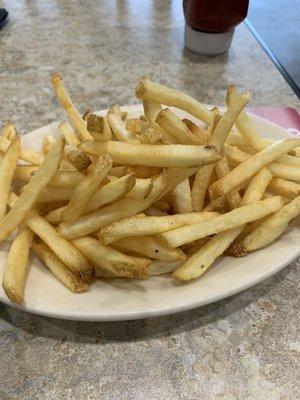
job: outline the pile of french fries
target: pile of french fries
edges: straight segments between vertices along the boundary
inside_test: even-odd
[[[136,87],[136,95],[143,103],[144,115],[132,119],[115,104],[103,117],[88,111],[82,116],[73,104],[60,75],[54,75],[51,80],[57,97],[72,123],[62,122],[58,128],[61,137],[46,136],[40,154],[22,147],[14,125],[10,122],[5,124],[0,136],[0,244],[14,234],[7,257],[2,284],[10,301],[20,304],[24,301],[24,290],[30,252],[34,253],[60,282],[73,292],[84,292],[95,279],[120,278],[143,278],[170,273],[176,280],[187,281],[200,277],[223,253],[238,257],[268,245],[280,236],[300,211],[300,139],[292,138],[276,141],[261,137],[244,110],[250,98],[249,94],[239,94],[234,86],[228,87],[226,99],[227,110],[222,114],[217,108],[209,109],[188,95],[142,78]],[[180,119],[175,108],[185,111],[190,118]]]

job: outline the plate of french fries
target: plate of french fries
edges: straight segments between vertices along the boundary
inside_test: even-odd
[[[5,122],[0,135],[0,271],[2,279],[0,298],[2,302],[32,313],[59,318],[82,320],[127,320],[169,314],[197,307],[225,298],[248,288],[274,274],[300,255],[300,232],[297,217],[300,212],[300,138],[288,137],[283,128],[245,111],[250,98],[250,93],[240,94],[234,85],[228,87],[224,107],[206,106],[184,93],[151,81],[147,76],[140,79],[135,92],[139,105],[121,107],[116,105],[99,112],[87,111],[81,114],[72,101],[61,76],[57,73],[51,80],[57,100],[66,111],[66,121],[55,122],[23,136],[21,141],[13,122]]]

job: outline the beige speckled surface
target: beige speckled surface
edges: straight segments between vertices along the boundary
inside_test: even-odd
[[[296,330],[299,319],[299,287],[297,280],[300,265],[298,260],[285,270],[252,289],[219,303],[173,316],[139,321],[115,323],[86,323],[62,321],[33,316],[0,305],[0,400],[34,399],[92,399],[227,400],[295,400],[299,398],[299,359],[300,345]],[[74,99],[83,112],[88,107],[99,109],[116,102],[126,104],[134,103],[133,90],[138,77],[144,74],[186,91],[207,103],[223,104],[225,86],[233,82],[253,93],[252,105],[286,105],[299,107],[298,101],[276,69],[244,26],[238,27],[229,54],[211,58],[191,54],[183,49],[183,24],[180,1],[59,1],[8,0],[0,2],[0,6],[6,6],[11,14],[9,24],[0,31],[0,120],[14,119],[21,134],[64,116],[54,99],[48,76],[57,71],[62,73]]]

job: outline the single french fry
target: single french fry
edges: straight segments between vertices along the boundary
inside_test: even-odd
[[[39,194],[37,200],[38,203],[50,203],[60,201],[65,201],[70,200],[74,192],[74,187],[58,187],[46,186]]]
[[[209,123],[211,119],[211,114],[209,110],[203,105],[196,100],[189,96],[179,91],[172,89],[166,87],[151,81],[147,78],[142,78],[138,84],[136,88],[136,96],[144,101],[145,100],[152,101],[160,104],[164,104],[168,106],[173,106],[181,109],[193,115],[206,123]]]
[[[191,176],[197,172],[198,168],[179,168],[174,167],[170,168],[165,169],[166,178],[166,182],[167,182],[165,189],[161,195],[161,197],[165,196],[167,194],[183,181]]]
[[[63,154],[64,156],[70,164],[74,166],[79,172],[83,171],[88,167],[91,165],[91,160],[87,154],[78,148],[74,146],[70,145],[66,145],[64,148],[64,152]]]
[[[300,168],[292,165],[289,165],[276,162],[271,162],[268,166],[268,168],[273,175],[283,179],[300,181]],[[231,162],[236,165],[245,161],[249,159],[251,155],[235,147],[232,148],[228,145],[226,145],[225,151],[229,158]]]
[[[59,228],[61,235],[69,239],[72,239],[89,234],[93,232],[98,231],[105,226],[124,218],[137,214],[150,207],[151,205],[158,197],[164,189],[165,185],[165,179],[163,175],[161,175],[154,180],[154,186],[150,195],[145,199],[139,199],[125,198],[106,206],[92,213],[90,213],[81,217],[77,220],[73,222],[65,222],[60,224]]]
[[[225,214],[222,214],[206,221],[172,230],[173,231],[166,232],[159,235],[159,239],[164,243],[172,247],[177,247],[189,242],[237,227],[263,217],[276,211],[285,204],[281,196],[274,196],[274,197],[237,208]]]
[[[218,121],[214,129],[210,140],[210,144],[214,145],[219,151],[221,151],[226,140],[237,118],[248,102],[250,98],[250,93],[245,93],[247,94],[242,95],[235,99]]]
[[[226,143],[226,144],[239,147],[239,148],[249,146],[249,144],[240,134],[233,132],[232,132],[227,136]]]
[[[77,275],[70,271],[67,267],[56,255],[49,247],[40,240],[36,240],[33,244],[33,249],[38,258],[39,258],[51,273],[67,288],[74,293],[80,293],[84,292],[88,290],[88,284],[80,279]]]
[[[151,261],[148,259],[139,257],[129,256],[114,249],[108,246],[101,245],[96,239],[86,236],[72,240],[72,244],[89,259],[97,271],[97,268],[101,268],[110,271],[116,275],[121,277],[134,278],[148,278],[148,271],[147,271]]]
[[[32,231],[25,225],[23,225],[19,228],[18,232],[11,245],[8,253],[2,281],[2,286],[8,297],[13,303],[22,304],[24,300],[24,294],[25,282],[28,266],[28,259],[34,235]]]
[[[196,135],[191,132],[188,128],[177,115],[167,108],[164,108],[158,115],[156,119],[156,123],[176,139],[176,143],[185,144],[194,144],[199,145],[203,144],[203,140]]]
[[[263,196],[267,188],[271,181],[273,176],[272,175],[268,168],[264,167],[257,174],[253,176],[246,190],[240,203],[240,205],[243,205],[250,204],[261,199],[262,199]]]
[[[146,199],[150,194],[152,190],[154,185],[152,180],[148,178],[149,179],[136,179],[134,187],[126,194],[127,197],[139,199]]]
[[[290,198],[294,198],[300,195],[300,184],[279,178],[273,178],[268,187],[268,190],[275,194],[284,196]]]
[[[20,149],[20,140],[17,136],[16,138],[12,140],[12,141],[4,155],[4,156],[0,164],[0,221],[2,221],[6,214],[10,190],[15,170],[17,166],[19,157]]]
[[[239,132],[250,145],[252,147],[257,151],[261,151],[265,149],[270,145],[275,143],[275,141],[265,138],[261,137],[257,131],[254,125],[251,121],[246,112],[241,112],[236,122],[236,126]],[[287,154],[279,155],[276,161],[283,164],[292,165],[296,167],[300,167],[300,161],[295,157],[291,156]],[[236,87],[232,84],[228,89],[228,93],[226,101],[228,105],[235,101],[238,95]]]
[[[146,100],[144,100],[143,103],[144,113],[147,121],[152,124],[155,123],[157,116],[162,109],[161,105],[158,103],[152,101]]]
[[[261,169],[261,168],[270,164],[280,155],[288,152],[300,144],[300,139],[284,139],[272,145],[258,153],[250,157],[233,169],[226,175],[210,186],[210,192],[213,198],[224,195],[236,188],[250,178]]]
[[[196,224],[198,223],[217,216],[218,214],[214,212],[204,212],[200,213],[177,214],[173,215],[161,216],[138,217],[134,216],[118,221],[107,226],[100,231],[99,236],[104,243],[110,243],[116,240],[126,237],[136,236],[155,235],[188,225]]]
[[[96,191],[90,200],[84,212],[88,213],[92,212],[104,206],[120,199],[131,192],[131,191],[135,186],[136,180],[135,176],[132,172],[131,174],[124,176],[101,187]],[[152,181],[151,183],[153,188]]]
[[[143,130],[149,126],[149,124],[148,124],[140,119],[141,118],[131,118],[126,121],[126,129],[131,132],[135,134],[140,134]]]
[[[208,144],[209,142],[209,133],[204,129],[199,126],[189,119],[188,118],[184,118],[182,121],[193,134],[197,137],[200,142],[199,144],[201,145]]]
[[[137,237],[133,237],[123,238],[113,243],[113,247],[117,249],[126,253],[130,252],[131,253],[136,255],[164,261],[184,260],[185,256],[183,252],[179,249],[175,249],[162,244],[153,237],[149,236],[139,236]]]
[[[241,197],[238,190],[234,189],[226,195],[227,200],[229,205],[230,205],[231,209],[238,207],[241,201]],[[216,169],[217,177],[220,178],[224,176],[230,171],[226,157],[223,156],[221,160],[217,162],[216,167]]]
[[[136,135],[129,131],[127,131],[121,118],[119,106],[115,105],[109,109],[107,116],[107,121],[112,131],[115,135],[119,141],[123,142],[139,144],[140,142]]]
[[[4,241],[21,223],[28,213],[33,207],[41,192],[47,185],[57,171],[61,157],[63,148],[63,144],[62,140],[58,140],[52,147],[48,154],[46,156],[44,162],[35,173],[30,181],[26,186],[19,198],[9,212],[0,223],[0,243]]]
[[[81,148],[89,154],[96,155],[106,154],[110,155],[115,163],[126,165],[140,165],[158,167],[180,167],[184,168],[189,167],[198,167],[215,162],[219,159],[215,147],[208,145],[204,146],[184,145],[173,145],[173,144],[161,146],[154,145],[140,144],[125,143],[114,141],[108,141],[106,142],[86,142],[81,145]]]
[[[44,155],[43,155],[21,147],[20,150],[20,158],[21,160],[29,162],[29,163],[39,165],[43,163],[44,159]],[[6,152],[6,151],[9,146],[11,142],[7,139],[4,137],[0,136],[0,152]]]
[[[87,121],[87,128],[89,132],[94,139],[94,140],[98,140],[102,141],[111,140],[112,136],[112,132],[106,117],[98,116],[94,114],[92,114],[88,116]]]
[[[62,77],[58,74],[52,76],[51,80],[57,97],[60,102],[61,106],[65,109],[69,116],[75,129],[78,131],[83,141],[84,140],[92,140],[92,137],[87,130],[86,123],[74,105],[63,83]]]
[[[182,263],[182,261],[164,261],[152,260],[150,265],[148,268],[148,273],[149,277],[152,276],[158,276],[166,274],[169,274],[176,270]],[[102,268],[97,268],[95,271],[95,277],[98,279],[114,279],[119,277],[110,271],[109,271]]]
[[[60,236],[53,226],[52,226],[43,218],[37,215],[35,215],[26,222],[30,229],[45,243],[66,265],[73,273],[85,280],[90,278],[93,271],[93,269],[88,260],[69,242],[64,238]]]
[[[58,129],[62,136],[64,137],[66,144],[70,145],[75,146],[77,147],[80,143],[81,145],[81,140],[79,138],[76,134],[74,130],[67,122],[62,122],[58,127]]]
[[[268,218],[248,235],[243,239],[242,243],[242,247],[245,252],[253,251],[263,247],[271,243],[279,237],[282,233],[286,231],[291,220],[297,217],[296,216],[300,214],[300,195],[285,205],[275,213]]]
[[[44,215],[44,219],[48,222],[53,225],[57,225],[62,222],[63,214],[66,208],[66,205],[59,207],[49,211],[48,213]]]
[[[182,182],[175,187],[172,191],[173,206],[176,213],[182,214],[186,213],[190,213],[193,212],[193,208],[191,191],[190,186],[189,179],[187,179]]]
[[[208,165],[204,166],[198,170],[197,171],[195,175],[195,178],[192,187],[192,194],[193,210],[198,212],[202,210],[204,206],[204,202],[207,190],[208,187],[211,180],[212,174],[215,166],[212,164],[213,165]]]
[[[76,187],[68,205],[67,206],[63,214],[63,221],[70,222],[74,221],[78,218],[83,214],[85,209],[92,197],[99,187],[104,178],[106,177],[109,171],[112,166],[112,161],[110,157],[106,155],[102,155],[92,167],[89,172],[85,179]]]
[[[0,133],[1,136],[11,141],[15,138],[17,133],[16,134],[16,129],[14,125],[11,121],[7,121],[2,129]]]

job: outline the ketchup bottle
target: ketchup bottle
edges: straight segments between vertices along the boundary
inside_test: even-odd
[[[197,53],[211,55],[221,54],[227,51],[230,46],[234,31],[235,26],[244,20],[247,14],[249,0],[183,0],[183,6],[186,23],[185,30],[185,46],[190,50]]]

